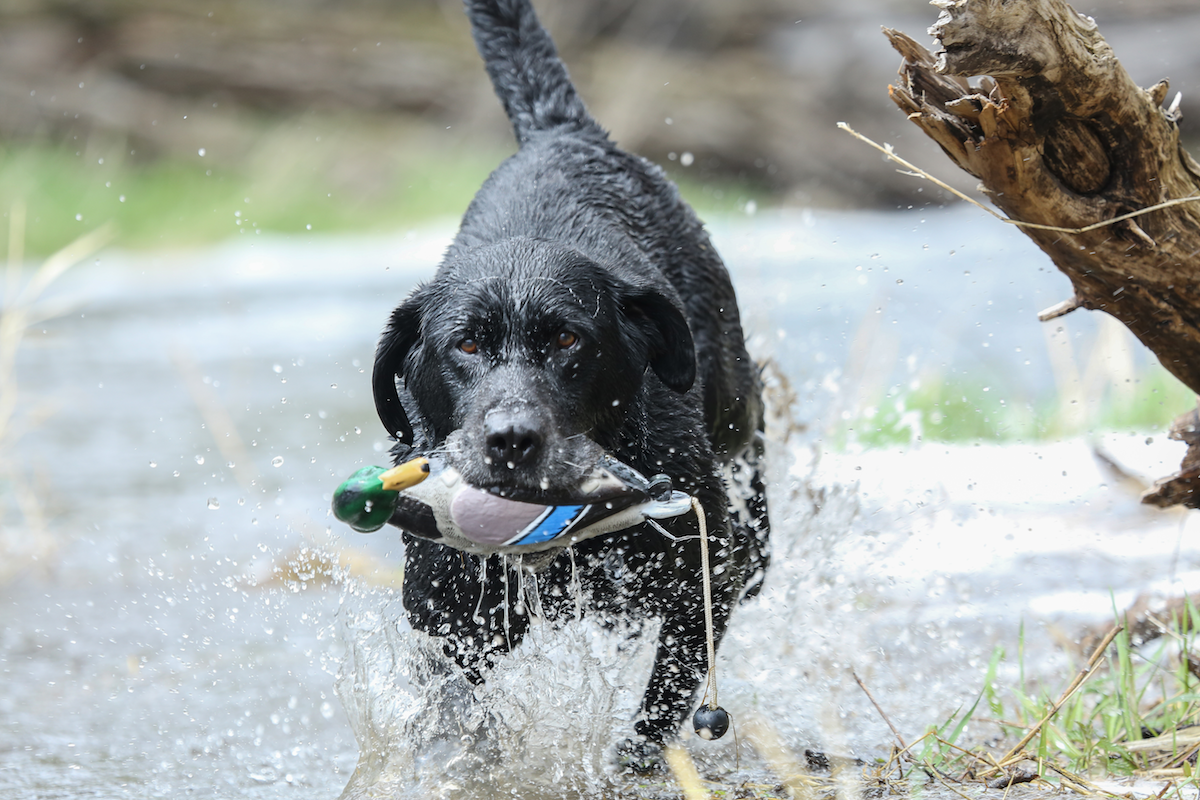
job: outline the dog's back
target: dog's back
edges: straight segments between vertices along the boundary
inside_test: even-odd
[[[588,111],[576,91],[548,33],[541,26],[529,0],[465,0],[475,40],[487,72],[513,126],[521,151],[495,171],[468,211],[453,248],[468,248],[500,238],[521,235],[558,239],[568,235],[582,252],[617,271],[633,270],[652,280],[664,278],[678,295],[692,329],[706,425],[715,454],[725,463],[754,447],[763,422],[758,371],[745,349],[736,297],[726,269],[698,219],[659,166],[616,147]]]

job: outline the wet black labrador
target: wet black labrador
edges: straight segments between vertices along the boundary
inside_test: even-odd
[[[553,488],[574,441],[583,436],[646,475],[663,473],[702,502],[712,542],[715,629],[718,640],[737,601],[759,590],[767,562],[768,519],[760,473],[762,409],[758,371],[748,356],[730,277],[701,224],[660,168],[615,146],[585,108],[528,0],[466,0],[475,40],[517,136],[519,151],[499,166],[475,196],[434,278],[416,289],[393,313],[376,352],[373,383],[378,415],[397,442],[392,454],[398,460],[454,442],[449,458],[471,483],[484,488]],[[439,637],[472,681],[482,681],[493,662],[521,640],[533,609],[553,620],[575,610],[568,587],[579,580],[588,610],[606,621],[661,619],[656,659],[635,726],[641,754],[676,736],[707,668],[697,523],[689,514],[664,523],[671,537],[644,524],[530,559],[481,558],[405,533],[404,605],[413,627]],[[536,581],[516,579],[519,570],[536,571]],[[536,586],[537,598],[520,595],[521,586]]]

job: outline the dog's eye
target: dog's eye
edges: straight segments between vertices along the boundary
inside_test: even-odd
[[[478,343],[472,338],[468,337],[463,339],[458,343],[458,347],[462,352],[470,355],[478,352]]]
[[[559,331],[556,341],[558,346],[562,349],[567,349],[576,344],[578,340],[578,336],[574,333],[568,330]]]

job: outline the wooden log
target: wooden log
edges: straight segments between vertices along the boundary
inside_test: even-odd
[[[943,11],[930,32],[941,45],[936,57],[905,34],[885,28],[885,33],[903,57],[899,86],[888,87],[891,98],[958,166],[979,179],[990,200],[1012,219],[1074,230],[1178,198],[1200,197],[1200,165],[1179,145],[1180,96],[1163,108],[1169,89],[1165,80],[1144,91],[1133,82],[1089,17],[1076,13],[1064,0],[932,0]],[[1075,296],[1042,313],[1048,319],[1081,308],[1105,311],[1124,323],[1173,375],[1194,391],[1200,392],[1200,203],[1185,202],[1081,234],[1022,228],[1071,280]],[[1171,434],[1190,443],[1183,471],[1147,492],[1143,502],[1200,507],[1197,468],[1200,463],[1200,440],[1191,421],[1180,418]]]

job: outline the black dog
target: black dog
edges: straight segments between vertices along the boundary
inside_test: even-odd
[[[578,437],[584,436],[645,475],[664,473],[703,504],[715,555],[712,569],[716,636],[722,636],[733,604],[758,590],[767,562],[768,521],[760,474],[762,412],[758,374],[745,349],[735,296],[726,270],[695,215],[657,165],[619,150],[587,112],[528,0],[466,0],[476,43],[521,147],[492,174],[471,203],[434,279],[418,288],[393,312],[376,354],[373,382],[377,413],[396,441],[395,459],[442,447],[469,482],[483,488],[554,489]],[[566,589],[574,578],[582,582],[590,610],[603,618],[662,619],[657,656],[635,728],[650,749],[675,736],[707,668],[697,523],[690,514],[665,523],[674,540],[644,524],[575,545],[524,563],[472,556],[405,533],[404,605],[414,628],[439,636],[472,681],[482,681],[494,659],[519,642],[528,625],[527,598],[519,595],[515,569],[536,570],[541,613],[553,620],[575,604]]]

